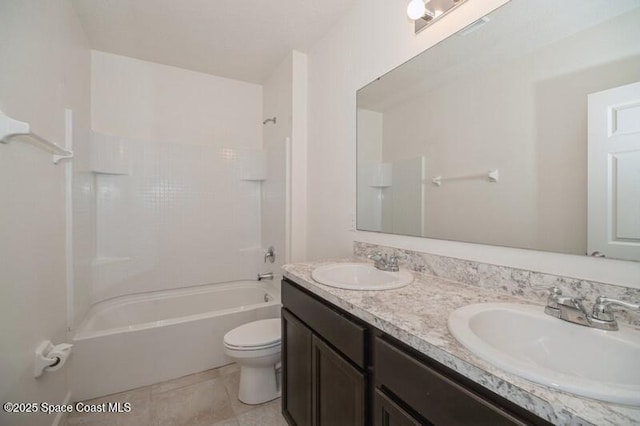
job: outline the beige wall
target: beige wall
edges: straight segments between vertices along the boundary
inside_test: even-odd
[[[384,142],[383,161],[390,162],[426,155],[428,176],[455,177],[482,173],[492,169],[500,169],[500,182],[491,185],[486,178],[444,183],[442,187],[426,185],[426,234],[431,237],[577,254],[584,254],[587,250],[587,94],[631,83],[640,79],[640,10],[616,18],[516,59],[476,73],[469,69],[466,77],[433,90],[384,112]]]
[[[21,141],[15,140],[0,148],[0,249],[0,401],[61,403],[67,392],[66,369],[45,375],[38,379],[33,379],[33,351],[42,340],[50,339],[57,343],[66,340],[66,321],[67,297],[65,267],[65,224],[64,165],[52,165],[51,155]],[[33,130],[50,139],[64,145],[64,108],[73,108],[75,122],[88,128],[90,112],[90,58],[87,40],[68,0],[36,1],[1,1],[0,4],[0,101],[0,108],[8,115],[31,123]],[[54,416],[30,415],[9,415],[0,411],[0,423],[30,425],[51,424]]]
[[[469,2],[418,35],[414,35],[412,23],[406,18],[406,0],[356,0],[351,9],[337,25],[309,51],[309,141],[308,164],[308,257],[312,259],[351,255],[353,240],[382,244],[467,259],[607,282],[640,286],[640,263],[590,259],[584,257],[411,237],[352,231],[351,222],[356,210],[356,153],[355,148],[356,126],[356,90],[451,34],[483,16],[506,1],[502,0],[489,0],[481,2]]]

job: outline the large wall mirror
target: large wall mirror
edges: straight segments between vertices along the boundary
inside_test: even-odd
[[[357,91],[357,228],[362,230],[558,252],[640,261],[640,0],[514,0]]]

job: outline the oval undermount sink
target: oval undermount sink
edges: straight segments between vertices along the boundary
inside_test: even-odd
[[[544,314],[544,308],[540,306],[502,303],[485,303],[465,306],[452,312],[448,320],[449,329],[455,338],[474,354],[495,366],[529,380],[567,392],[610,402],[640,406],[640,371],[637,367],[640,359],[640,332],[631,328],[620,326],[620,331],[605,331],[569,323]]]
[[[337,263],[323,266],[317,268],[312,271],[312,278],[319,283],[333,287],[354,290],[386,290],[399,288],[410,284],[413,280],[413,276],[410,272],[403,270],[396,272],[392,272],[380,270],[369,264],[361,263]]]

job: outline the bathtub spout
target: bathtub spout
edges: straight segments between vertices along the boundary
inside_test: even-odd
[[[259,274],[258,273],[257,279],[258,281],[265,280],[273,280],[274,276],[274,274],[270,272],[271,273]]]

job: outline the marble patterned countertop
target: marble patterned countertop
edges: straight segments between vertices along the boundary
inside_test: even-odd
[[[455,309],[470,304],[488,302],[536,303],[507,293],[482,288],[420,273],[413,272],[415,279],[413,283],[400,289],[380,291],[359,291],[339,289],[319,284],[312,279],[311,272],[316,267],[335,262],[364,262],[360,258],[345,259],[283,265],[284,276],[317,295],[434,359],[544,419],[559,425],[610,425],[614,426],[640,424],[640,408],[609,403],[572,395],[531,382],[497,368],[477,357],[462,346],[449,332],[447,322],[449,314]]]

